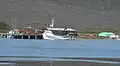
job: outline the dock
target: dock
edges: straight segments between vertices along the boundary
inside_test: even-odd
[[[43,38],[42,34],[12,34],[4,33],[0,33],[0,38],[4,38],[17,39],[43,39]]]

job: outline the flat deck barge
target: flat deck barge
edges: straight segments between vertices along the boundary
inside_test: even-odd
[[[12,34],[10,35],[6,33],[0,33],[0,37],[3,38],[18,39],[43,39],[43,38],[42,34]]]

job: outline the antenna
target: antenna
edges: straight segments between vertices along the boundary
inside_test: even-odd
[[[16,28],[16,24],[15,26],[16,22],[16,19],[12,19],[12,29],[15,29]]]
[[[53,16],[52,18],[52,25],[51,23],[50,27],[53,28],[55,24],[55,20]]]

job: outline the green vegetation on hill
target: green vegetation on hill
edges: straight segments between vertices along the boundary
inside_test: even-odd
[[[105,29],[99,28],[85,28],[87,29],[83,29],[83,30],[79,32],[82,33],[94,33],[107,32],[112,32],[118,34],[119,34],[120,30],[120,28],[103,28]]]
[[[11,27],[4,22],[0,22],[0,32],[4,32],[8,31]]]
[[[94,33],[107,32],[113,32],[117,34],[119,34],[120,30],[120,28],[86,28],[82,30],[78,33],[84,33],[82,34],[89,33]],[[4,22],[0,22],[0,31],[1,33],[6,32],[11,29],[11,26],[10,26]]]

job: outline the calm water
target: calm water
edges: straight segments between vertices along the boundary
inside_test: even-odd
[[[46,40],[18,40],[4,39],[0,39],[0,56],[39,56],[56,57],[79,57],[79,58],[83,57],[87,57],[104,58],[120,58],[120,41],[118,40],[83,40],[69,41],[65,40],[67,41],[58,40],[54,41]]]

